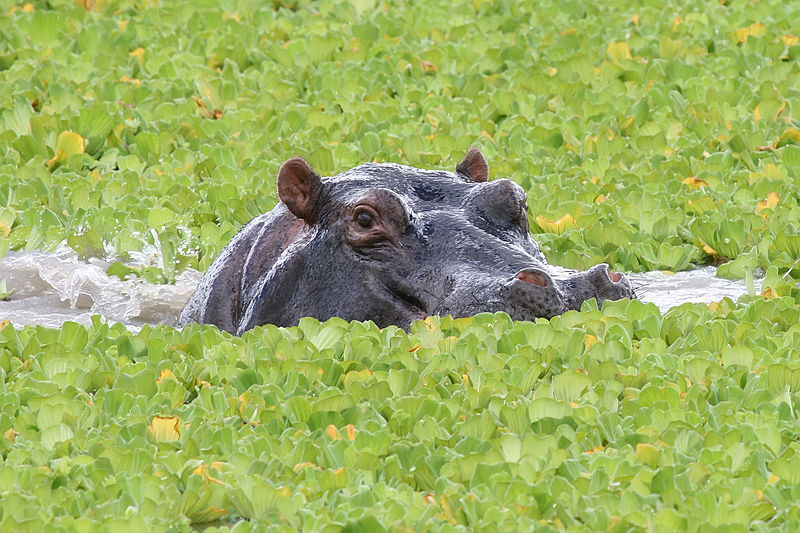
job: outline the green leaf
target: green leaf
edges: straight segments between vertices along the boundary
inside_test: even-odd
[[[553,393],[556,400],[568,402],[574,402],[581,398],[582,393],[591,385],[591,380],[586,374],[579,372],[565,372],[555,377],[553,381]]]
[[[14,293],[15,289],[8,289],[6,283],[7,283],[5,279],[0,279],[0,301],[7,300]]]

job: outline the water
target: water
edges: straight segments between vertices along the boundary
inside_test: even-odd
[[[121,322],[134,332],[146,323],[174,325],[181,310],[192,294],[203,274],[189,269],[180,275],[174,285],[153,285],[138,279],[124,280],[105,274],[110,262],[92,258],[87,262],[81,261],[71,248],[62,245],[53,253],[36,251],[10,252],[0,260],[0,280],[6,279],[6,290],[15,290],[7,301],[0,301],[0,320],[8,319],[16,326],[34,324],[57,327],[67,320],[89,325],[93,314],[101,314],[108,322]],[[140,266],[148,261],[141,258],[132,262],[132,266]]]
[[[744,280],[730,280],[716,277],[717,268],[712,266],[704,266],[693,270],[674,273],[668,273],[657,271],[640,274],[629,274],[628,276],[637,291],[637,295],[641,300],[656,304],[662,313],[673,307],[689,302],[696,303],[709,303],[719,301],[726,297],[735,301],[741,296],[749,293]],[[757,294],[761,292],[762,277],[754,280],[754,292]]]
[[[34,324],[57,327],[67,320],[89,325],[93,314],[101,314],[108,322],[121,322],[134,331],[146,323],[174,325],[180,311],[188,300],[202,277],[202,273],[192,270],[183,271],[174,285],[153,285],[138,279],[124,281],[105,273],[110,262],[97,259],[82,262],[72,249],[62,244],[54,253],[35,251],[9,252],[0,262],[0,280],[6,279],[6,288],[15,290],[8,301],[0,301],[0,320],[8,319],[16,326]],[[748,292],[744,282],[727,280],[715,277],[716,269],[712,267],[703,267],[694,270],[672,274],[657,272],[630,275],[631,282],[639,289],[641,300],[655,303],[662,312],[686,302],[700,302],[707,303],[729,297],[734,300]],[[153,261],[145,253],[134,257],[131,266],[140,266]],[[760,292],[760,280],[755,280],[755,291]]]

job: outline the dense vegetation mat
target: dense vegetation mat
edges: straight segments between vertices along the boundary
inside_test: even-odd
[[[117,325],[16,328],[0,321],[0,530],[157,531],[210,527],[265,530],[529,530],[540,527],[604,530],[798,530],[800,517],[800,360],[799,353],[800,161],[798,2],[520,2],[247,1],[225,2],[63,0],[29,3],[0,0],[0,255],[11,249],[49,249],[65,241],[84,257],[148,253],[153,261],[134,267],[116,262],[109,273],[165,283],[189,266],[204,270],[243,222],[275,205],[275,174],[282,160],[300,154],[326,175],[371,159],[452,170],[470,145],[480,145],[496,177],[511,177],[528,191],[531,228],[552,262],[582,268],[603,260],[622,270],[681,269],[700,263],[722,263],[722,275],[747,276],[758,266],[767,272],[766,293],[735,303],[684,305],[662,316],[653,305],[623,301],[534,323],[513,323],[502,315],[417,322],[410,333],[358,323],[304,321],[297,329],[259,328],[235,339],[211,327],[146,327],[136,335]]]
[[[322,324],[308,318],[295,328],[263,327],[236,339],[210,326],[144,328],[138,335],[99,322],[88,328],[69,322],[60,330],[6,325],[0,332],[0,370],[5,378],[0,397],[1,438],[0,529],[42,531],[45,525],[90,532],[99,521],[114,531],[126,528],[186,530],[207,522],[241,531],[256,528],[368,531],[391,530],[531,530],[536,527],[585,527],[595,530],[738,530],[800,527],[800,421],[798,417],[800,312],[792,296],[705,305],[684,305],[661,316],[653,304],[624,300],[543,321],[514,323],[503,313],[456,320],[431,318],[414,324],[411,332],[334,319]]]

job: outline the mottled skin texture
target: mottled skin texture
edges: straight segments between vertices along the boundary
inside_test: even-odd
[[[506,178],[487,182],[488,167],[479,150],[472,148],[454,172],[419,169],[391,163],[367,163],[331,178],[321,178],[300,158],[289,159],[282,167],[278,179],[279,204],[270,212],[257,217],[240,230],[210,268],[180,316],[180,325],[191,322],[212,323],[236,335],[261,324],[294,325],[305,315],[323,320],[336,316],[349,320],[372,320],[382,327],[392,324],[407,328],[412,321],[433,314],[461,317],[483,312],[506,311],[513,319],[528,320],[560,314],[593,297],[599,301],[635,296],[626,276],[611,272],[604,263],[580,273],[549,266],[535,241],[528,234],[526,197],[521,187]]]

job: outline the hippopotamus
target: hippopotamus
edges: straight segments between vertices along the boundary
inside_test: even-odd
[[[478,148],[471,148],[454,171],[426,170],[393,163],[365,163],[333,177],[319,177],[307,162],[297,157],[284,161],[277,176],[278,205],[246,224],[214,261],[180,315],[179,325],[194,322],[216,324],[219,328],[238,335],[259,325],[295,326],[302,317],[373,321],[380,327],[395,325],[407,329],[412,322],[433,315],[471,316],[478,313],[503,311],[516,320],[547,318],[579,308],[586,299],[596,298],[599,306],[605,300],[635,297],[631,284],[624,274],[610,271],[607,264],[599,264],[585,271],[568,271],[550,265],[529,232],[525,191],[510,179],[488,180],[489,167]]]

